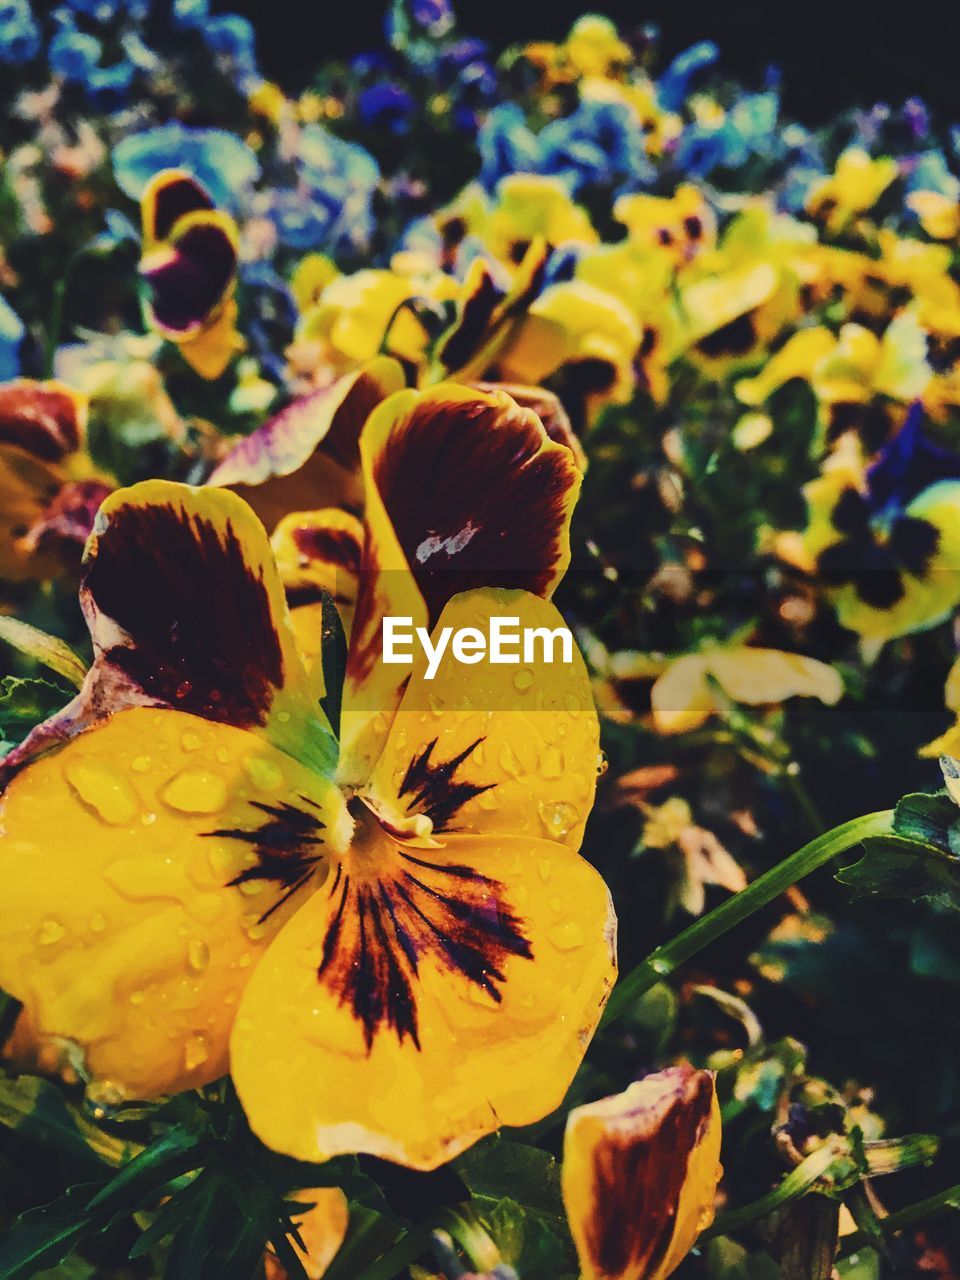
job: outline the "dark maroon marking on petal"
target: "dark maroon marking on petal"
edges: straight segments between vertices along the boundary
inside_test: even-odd
[[[585,470],[586,460],[582,447],[559,396],[541,387],[509,383],[476,382],[471,384],[479,390],[487,392],[499,390],[507,394],[520,405],[535,412],[550,439],[570,449],[573,453],[581,470]]]
[[[895,520],[891,529],[888,543],[891,554],[895,562],[912,574],[919,576],[925,572],[934,556],[940,543],[940,531],[928,521],[918,517],[903,515]]]
[[[326,826],[316,815],[287,802],[273,805],[258,801],[249,801],[252,808],[268,816],[267,821],[253,828],[221,828],[201,834],[207,837],[224,837],[239,840],[252,846],[257,859],[256,864],[244,870],[227,882],[229,887],[259,881],[268,881],[277,885],[282,891],[276,902],[259,917],[260,924],[266,920],[310,879],[314,869],[324,855],[316,850],[322,841],[321,832]],[[316,809],[308,797],[300,795],[299,799]],[[340,869],[338,865],[337,878],[339,882]]]
[[[424,873],[416,876],[405,870],[374,882],[337,877],[330,896],[339,891],[339,901],[327,929],[317,973],[318,980],[336,993],[341,1006],[349,1006],[361,1024],[368,1053],[380,1028],[391,1028],[401,1045],[407,1037],[420,1049],[415,982],[423,959],[428,956],[452,973],[459,974],[500,1002],[505,962],[511,956],[532,959],[533,951],[522,930],[522,921],[506,906],[503,885],[465,866],[448,867],[411,858]]]
[[[587,1246],[598,1269],[604,1275],[651,1274],[661,1264],[672,1240],[680,1194],[687,1172],[690,1153],[702,1137],[711,1113],[712,1085],[709,1075],[683,1067],[667,1069],[679,1075],[675,1096],[665,1115],[657,1115],[658,1109],[650,1108],[650,1131],[646,1133],[613,1128],[594,1152],[592,1215],[586,1225]]]
[[[178,241],[170,258],[159,265],[145,267],[143,274],[151,289],[151,299],[154,316],[161,326],[175,332],[187,332],[200,326],[223,300],[236,271],[237,255],[230,238],[221,226],[212,224],[190,227]]]
[[[114,644],[103,652],[104,660],[130,677],[153,700],[209,719],[245,728],[265,724],[274,692],[283,685],[284,666],[281,642],[273,622],[266,584],[244,559],[242,546],[230,522],[224,528],[168,505],[130,505],[114,508],[85,574],[82,588],[85,604],[113,621],[129,636],[129,642]]]
[[[48,462],[57,462],[79,447],[81,440],[80,413],[76,399],[65,391],[51,385],[23,379],[0,386],[0,442],[20,446],[35,457]]]
[[[424,814],[431,819],[436,832],[451,830],[451,821],[468,801],[494,787],[493,783],[478,785],[466,780],[455,780],[453,775],[484,739],[479,738],[457,755],[445,761],[435,761],[431,758],[439,740],[435,738],[417,755],[412,758],[399,789],[400,799],[409,796],[406,812]]]
[[[292,531],[292,539],[298,551],[308,560],[319,560],[325,563],[336,564],[357,575],[360,571],[362,552],[362,545],[354,535],[345,529],[331,528],[324,528],[312,525],[296,526]]]
[[[489,272],[485,270],[480,276],[472,293],[464,300],[457,321],[441,344],[437,354],[439,360],[447,369],[456,370],[467,364],[490,335],[491,323],[498,305],[504,298],[504,292],[497,286]]]
[[[186,213],[202,210],[212,210],[215,206],[213,201],[202,185],[190,176],[179,175],[157,186],[154,191],[151,234],[154,239],[163,240],[168,237],[178,219]]]
[[[591,396],[606,394],[613,389],[617,376],[617,369],[613,362],[597,357],[566,361],[549,379],[551,389],[556,391],[570,415],[570,419],[577,429],[583,430],[589,422],[589,401]]]
[[[715,330],[696,343],[696,350],[704,356],[710,358],[719,358],[745,355],[752,350],[757,340],[757,335],[753,313],[747,312]]]
[[[507,400],[479,398],[474,402],[428,400],[415,407],[396,427],[374,461],[374,478],[401,546],[435,622],[451,595],[477,587],[521,588],[543,596],[553,582],[564,542],[569,492],[579,473],[568,450],[543,449],[545,431],[535,415]]]

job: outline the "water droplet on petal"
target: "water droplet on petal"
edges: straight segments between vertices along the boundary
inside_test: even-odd
[[[201,939],[192,939],[188,946],[188,967],[195,973],[203,972],[209,963],[210,953],[208,945]]]
[[[571,919],[555,926],[548,931],[548,940],[559,951],[570,951],[583,945],[584,939],[583,931],[579,923]]]
[[[105,914],[101,911],[96,911],[88,923],[91,931],[98,933],[102,932],[106,929],[108,922]]]
[[[276,791],[283,785],[284,777],[282,770],[275,762],[266,756],[251,753],[243,758],[243,767],[247,775],[254,786],[261,790],[268,791]]]
[[[581,701],[577,695],[568,691],[564,696],[564,704],[568,713],[575,718],[581,713],[582,707]]]
[[[576,824],[579,818],[579,814],[575,806],[565,801],[559,801],[548,803],[540,802],[539,809],[540,817],[549,835],[556,838],[564,837]]]
[[[226,784],[222,778],[208,771],[188,769],[180,772],[172,778],[163,790],[163,799],[172,808],[188,814],[211,814],[219,811],[226,805],[228,797]]]
[[[289,722],[291,717],[289,711],[281,710],[276,713],[276,718],[281,724],[285,724]]]
[[[190,1035],[187,1039],[184,1051],[184,1063],[186,1070],[192,1071],[199,1067],[208,1060],[210,1053],[210,1047],[207,1038],[201,1033],[197,1032]]]
[[[90,759],[76,758],[68,762],[63,772],[69,785],[81,801],[96,812],[103,822],[115,826],[127,826],[138,814],[140,807],[136,794],[125,776],[113,765]]]
[[[138,755],[132,759],[131,766],[132,770],[137,773],[144,773],[148,771],[152,762],[148,755]]]
[[[126,1095],[121,1087],[113,1081],[107,1080],[93,1080],[87,1084],[84,1093],[84,1105],[91,1115],[97,1120],[108,1119],[118,1110],[125,1100]]]
[[[499,755],[499,763],[501,767],[505,772],[514,777],[519,776],[522,770],[521,763],[512,749],[509,745],[504,745]]]
[[[513,681],[514,687],[519,691],[525,691],[530,688],[534,681],[534,672],[529,668],[524,667],[520,669],[514,674]]]
[[[48,917],[41,925],[36,936],[36,941],[39,946],[45,947],[53,945],[63,939],[67,933],[65,926],[60,921]]]
[[[225,747],[221,746],[215,751],[216,758],[219,762],[225,764],[230,762],[232,758],[230,751]]]
[[[550,859],[539,859],[538,868],[541,881],[545,883],[549,880],[552,869],[552,863]]]
[[[540,762],[540,775],[546,779],[553,779],[562,776],[564,768],[564,757],[562,752],[559,748],[550,746],[544,749]]]
[[[145,999],[145,993],[141,990],[135,990],[130,993],[129,999],[131,1004],[135,1005],[139,1005],[143,1003]]]
[[[181,743],[182,749],[186,752],[193,752],[200,749],[202,745],[202,740],[198,734],[192,731],[189,731],[182,734],[181,739]]]

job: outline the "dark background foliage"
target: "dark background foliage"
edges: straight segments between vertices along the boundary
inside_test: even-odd
[[[952,0],[741,0],[602,0],[592,4],[569,0],[458,0],[456,7],[463,31],[486,38],[496,50],[516,41],[562,37],[582,11],[593,9],[610,15],[626,31],[652,23],[661,28],[664,53],[669,56],[696,40],[712,38],[721,46],[724,71],[754,85],[771,63],[782,69],[787,110],[804,119],[818,124],[840,109],[920,96],[948,120],[960,120],[960,6]],[[285,82],[307,79],[321,60],[348,56],[379,43],[385,0],[232,0],[213,6],[246,14],[257,26],[262,61],[268,74]]]

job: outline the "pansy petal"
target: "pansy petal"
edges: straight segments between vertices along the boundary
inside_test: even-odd
[[[188,213],[214,209],[214,202],[200,183],[185,170],[177,169],[166,169],[155,174],[148,183],[141,197],[141,213],[144,241],[151,246],[167,238],[180,217]]]
[[[433,679],[427,680],[420,654],[380,758],[362,795],[383,821],[401,830],[443,840],[443,832],[510,834],[557,840],[577,849],[594,796],[599,756],[599,728],[584,662],[568,633],[571,661],[564,661],[560,640],[550,642],[550,662],[540,642],[533,661],[462,663],[448,650]],[[515,637],[539,627],[543,635],[567,631],[555,606],[526,592],[477,590],[454,598],[446,607],[433,633],[434,644],[443,628],[452,627],[454,635],[470,627],[487,637],[493,619],[511,619]],[[522,657],[519,640],[508,647]]]
[[[390,394],[403,388],[405,380],[400,364],[389,357],[379,357],[360,370],[291,403],[231,450],[210,477],[209,484],[231,488],[245,498],[271,530],[286,513],[336,505],[359,506],[361,502],[359,435],[371,411]]]
[[[0,800],[0,848],[6,907],[0,927],[0,983],[27,1006],[38,1043],[74,1056],[81,1050],[87,1072],[133,1096],[148,1096],[198,1085],[224,1073],[228,1038],[240,991],[268,942],[324,873],[324,840],[336,843],[346,816],[336,789],[250,732],[171,710],[132,707],[18,773]]]
[[[223,302],[234,284],[238,254],[238,235],[235,223],[229,215],[216,210],[201,210],[186,214],[177,221],[170,237],[147,251],[141,261],[140,270],[150,289],[151,299],[150,308],[152,321],[161,332],[175,340],[180,340],[201,328]]]
[[[362,819],[339,873],[285,926],[244,992],[231,1044],[231,1072],[254,1131],[271,1147],[300,1159],[323,1160],[343,1152],[367,1152],[420,1169],[435,1168],[502,1124],[530,1124],[559,1105],[589,1042],[615,975],[612,908],[606,886],[589,864],[556,843],[506,836],[449,835],[441,847],[424,851],[395,842],[371,816]]]
[[[0,579],[11,581],[50,576],[58,570],[59,562],[56,557],[39,551],[25,541],[31,529],[40,521],[60,490],[63,480],[62,472],[54,465],[39,459],[19,446],[0,442]]]
[[[567,1120],[562,1173],[563,1197],[584,1280],[661,1280],[672,1273],[713,1218],[716,1189],[720,1176],[720,1116],[712,1074],[681,1065],[659,1071],[632,1085],[622,1093],[572,1110]]]
[[[424,392],[401,392],[384,402],[369,419],[361,440],[370,525],[388,519],[434,620],[452,595],[477,586],[517,587],[548,597],[569,565],[569,520],[580,486],[580,475],[569,450],[550,441],[538,417],[502,391],[484,393],[450,383]]]
[[[507,394],[522,407],[530,409],[537,415],[550,439],[571,449],[580,471],[585,471],[587,466],[586,455],[559,397],[542,387],[511,383],[488,383],[479,382],[472,384],[480,390],[490,392],[499,390]]]
[[[236,328],[238,309],[235,299],[229,297],[209,322],[187,336],[178,340],[180,353],[193,370],[206,380],[213,380],[221,376],[234,356],[245,348],[245,340]]]
[[[265,531],[249,507],[234,494],[219,489],[200,489],[165,481],[147,481],[112,495],[102,505],[87,550],[81,600],[94,643],[95,661],[82,692],[60,715],[41,727],[6,759],[17,767],[30,755],[75,733],[122,705],[166,705],[215,721],[263,732],[275,744],[324,771],[330,768],[335,747],[321,713],[311,704],[306,675],[298,655],[282,588]]]
[[[337,1187],[326,1186],[300,1190],[296,1194],[292,1219],[299,1239],[290,1242],[308,1280],[321,1280],[344,1242],[349,1224],[349,1204],[344,1192]],[[289,1280],[288,1273],[271,1250],[265,1256],[265,1280]],[[302,1212],[295,1209],[296,1204],[306,1206]]]
[[[87,414],[87,398],[63,384],[52,381],[43,382],[26,379],[18,379],[0,386],[0,443],[17,446],[39,460],[53,463],[61,461],[81,446],[85,433]]]

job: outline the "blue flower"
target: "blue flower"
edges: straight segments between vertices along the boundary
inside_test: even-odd
[[[563,177],[575,191],[585,184],[621,185],[626,182],[633,185],[652,177],[652,170],[646,157],[642,135],[632,110],[624,103],[583,100],[571,115],[552,122],[540,132],[539,143],[542,155],[541,171]]]
[[[358,108],[361,119],[365,124],[385,129],[394,134],[399,134],[406,130],[409,118],[415,107],[414,99],[407,91],[398,85],[387,82],[382,82],[362,91],[358,99]]]
[[[719,49],[713,41],[703,41],[695,44],[679,54],[669,65],[658,81],[658,95],[660,103],[666,110],[677,111],[682,106],[696,79],[701,73],[716,63],[719,56]]]
[[[515,103],[503,103],[490,110],[478,133],[477,144],[481,159],[481,181],[488,190],[492,189],[502,177],[515,172],[537,172],[539,167],[540,149],[537,138],[527,126],[523,110]]]
[[[937,149],[923,152],[917,155],[907,177],[906,185],[909,192],[920,191],[933,191],[956,200],[958,193],[958,180],[951,171],[942,150]]]
[[[242,61],[253,62],[255,55],[255,35],[252,25],[247,19],[235,14],[227,14],[207,21],[202,27],[205,40],[209,48],[215,53]]]
[[[259,176],[259,164],[252,150],[235,135],[224,130],[189,127],[175,122],[131,135],[120,142],[114,150],[113,161],[114,176],[120,189],[132,199],[138,201],[150,178],[164,169],[181,168],[193,175],[206,189],[218,208],[235,208],[244,201],[249,189]]]
[[[20,373],[20,349],[25,333],[25,326],[19,317],[1,295],[0,298],[0,382],[14,378]]]
[[[40,50],[40,33],[28,4],[25,0],[21,3],[7,3],[0,6],[0,62],[16,65],[29,61],[36,57]]]

